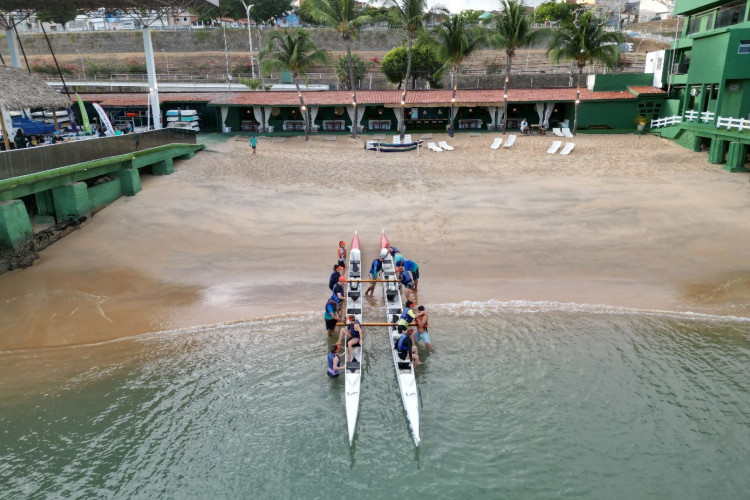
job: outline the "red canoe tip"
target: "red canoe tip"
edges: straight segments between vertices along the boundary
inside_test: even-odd
[[[356,231],[351,242],[351,249],[360,249],[360,243],[358,235],[357,236]]]
[[[390,245],[389,241],[383,230],[382,236],[381,234],[380,245],[381,249],[390,246]]]

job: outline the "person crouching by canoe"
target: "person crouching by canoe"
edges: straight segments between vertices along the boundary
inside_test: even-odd
[[[325,306],[325,312],[324,316],[328,337],[333,337],[333,332],[336,326],[337,322],[343,321],[340,315],[337,314],[336,307],[336,303],[330,297]]]
[[[395,343],[394,348],[399,352],[397,352],[399,359],[406,361],[407,359],[417,365],[421,364],[413,338],[414,328],[404,331]]]
[[[369,271],[369,275],[370,279],[375,280],[377,279],[383,268],[383,259],[389,254],[386,248],[381,249],[381,256],[373,260],[371,267]],[[372,282],[365,292],[365,296],[370,295],[372,297],[376,283]]]
[[[407,259],[403,259],[397,263],[397,266],[402,267],[406,271],[410,272],[414,282],[414,287],[413,289],[415,293],[418,291],[419,269],[419,265],[415,262]]]
[[[397,268],[397,271],[400,273],[399,282],[405,289],[405,294],[408,301],[411,301],[412,295],[412,290],[414,290],[415,284],[410,272],[405,270],[403,266]]]
[[[348,362],[352,361],[352,351],[353,347],[362,342],[363,337],[361,324],[354,315],[348,315],[348,322],[347,326],[341,328],[338,344],[342,343],[345,333],[346,335],[346,361]]]
[[[345,267],[346,263],[347,252],[346,248],[345,243],[344,241],[339,241],[339,246],[337,250],[338,260],[338,264],[343,267]]]
[[[394,259],[394,263],[400,260],[396,257],[401,254],[397,247],[389,246],[387,247],[388,251]]]
[[[339,376],[339,371],[343,368],[340,357],[338,353],[340,347],[338,344],[334,344],[329,353],[327,357],[327,361],[328,365],[327,375],[331,378],[335,378]]]
[[[429,316],[425,311],[425,307],[421,305],[417,307],[418,312],[415,318],[415,322],[417,331],[414,335],[414,344],[418,344],[422,339],[425,343],[425,347],[430,351],[434,351],[434,348],[431,344],[431,339],[428,332]]]

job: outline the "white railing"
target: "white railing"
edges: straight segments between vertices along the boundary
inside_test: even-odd
[[[674,115],[674,116],[655,119],[652,119],[650,127],[655,128],[673,125],[678,124],[682,122],[682,117],[679,115]]]
[[[715,116],[715,112],[707,111],[699,113],[694,110],[690,110],[685,112],[685,120],[691,122],[700,120],[704,123],[709,123],[714,121]]]
[[[728,132],[731,128],[737,127],[740,133],[743,129],[750,129],[750,120],[743,119],[739,118],[723,117],[718,117],[716,124],[716,128],[726,127]]]

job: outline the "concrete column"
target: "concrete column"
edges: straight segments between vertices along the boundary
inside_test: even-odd
[[[748,170],[746,166],[747,148],[745,144],[737,142],[730,142],[727,157],[727,163],[723,168],[731,172],[747,172]]]
[[[34,234],[29,216],[24,203],[20,200],[13,200],[5,202],[0,202],[0,248],[15,248],[21,243],[32,238]]]
[[[157,130],[162,128],[161,114],[158,96],[158,83],[156,78],[154,56],[149,26],[145,26],[142,30],[145,56],[149,86],[149,96],[151,101],[151,105],[154,123],[154,129]]]
[[[152,173],[155,175],[168,175],[174,173],[173,162],[173,158],[164,158],[166,159],[157,162],[152,165]]]
[[[714,164],[721,164],[725,162],[726,147],[727,141],[723,139],[713,138],[711,142],[709,154],[709,163]]]
[[[53,188],[53,194],[55,209],[55,213],[57,221],[76,219],[83,216],[90,217],[90,203],[87,191],[87,185],[83,182],[76,182]]]
[[[122,194],[126,196],[132,196],[141,191],[142,187],[138,170],[135,168],[126,168],[113,173],[120,179]]]
[[[21,68],[21,60],[19,56],[19,51],[17,39],[15,33],[13,29],[6,29],[5,32],[8,49],[10,56],[11,62],[11,66]]]

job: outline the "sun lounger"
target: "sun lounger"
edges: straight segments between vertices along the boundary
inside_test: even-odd
[[[428,142],[428,145],[427,145],[429,149],[435,152],[442,152],[444,151],[433,142]]]
[[[455,148],[449,145],[448,145],[446,141],[440,141],[438,144],[440,148],[441,148],[447,151],[451,151]]]
[[[564,136],[569,138],[573,138],[574,136],[571,132],[569,128],[562,128],[562,132]]]
[[[561,155],[568,155],[574,149],[575,145],[574,143],[570,142],[566,142],[565,146],[563,148],[560,152]]]
[[[490,149],[496,150],[500,148],[501,146],[503,141],[502,138],[495,138],[495,139],[493,143],[490,147]]]
[[[552,128],[553,134],[558,137],[564,137],[564,135],[561,129],[562,128]]]
[[[562,141],[554,141],[548,150],[547,149],[547,154],[553,154],[557,153],[558,150],[562,144]]]
[[[510,134],[508,138],[503,147],[506,148],[512,148],[514,145],[516,141],[516,137],[518,137],[514,134]]]
[[[398,134],[397,134],[393,136],[392,144],[399,144],[401,143],[400,139],[400,135]]]
[[[411,134],[405,134],[404,137],[404,144],[408,144],[412,142]]]

